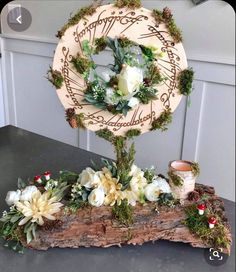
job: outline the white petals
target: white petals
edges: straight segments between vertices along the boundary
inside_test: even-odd
[[[20,198],[21,201],[29,201],[31,200],[34,193],[38,191],[37,187],[35,186],[27,186],[22,192]]]
[[[89,167],[82,171],[82,173],[80,175],[79,180],[80,184],[85,187],[89,189],[92,188],[97,187],[101,182],[99,175],[99,172],[95,172],[92,168]]]
[[[133,108],[139,105],[140,102],[138,98],[134,97],[132,97],[129,101],[128,106],[132,108]]]
[[[161,193],[171,193],[171,190],[169,185],[165,179],[161,178],[157,178],[151,183],[146,186],[145,191],[145,197],[150,201],[157,201]]]
[[[105,195],[103,189],[99,188],[97,188],[93,190],[89,195],[88,200],[91,205],[97,207],[99,207],[103,205],[105,199]]]
[[[6,199],[5,200],[8,205],[11,206],[17,203],[20,199],[21,191],[19,190],[15,191],[9,191],[6,196]]]

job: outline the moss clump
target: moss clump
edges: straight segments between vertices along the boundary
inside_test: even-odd
[[[213,229],[210,229],[208,225],[208,218],[212,215],[208,209],[205,211],[204,215],[199,215],[197,209],[196,204],[189,206],[185,208],[185,212],[187,217],[185,221],[183,222],[189,229],[189,230],[207,244],[208,244],[215,248],[227,248],[230,246],[230,242],[228,238],[227,237],[226,228],[222,222],[221,218],[217,216],[217,223]]]
[[[168,129],[167,127],[172,121],[172,114],[170,109],[166,110],[161,114],[159,118],[155,119],[152,123],[151,131],[156,130],[161,130],[162,132],[167,130]]]
[[[128,8],[133,9],[140,8],[142,7],[141,2],[141,0],[116,0],[114,5],[119,8],[127,7]]]
[[[184,182],[181,177],[177,175],[172,172],[169,171],[168,174],[169,178],[170,176],[171,181],[174,185],[178,187],[182,186]]]
[[[109,86],[114,88],[115,89],[119,88],[118,87],[118,77],[116,76],[112,76],[109,82]]]
[[[124,48],[132,47],[132,46],[136,45],[136,43],[132,41],[128,38],[124,36],[122,36],[118,38],[118,41],[121,47]]]
[[[109,129],[106,128],[98,131],[96,131],[96,135],[101,138],[103,138],[103,139],[108,141],[111,142],[113,141],[114,135]]]
[[[180,30],[177,26],[174,19],[173,18],[171,12],[168,8],[164,8],[163,12],[155,9],[152,14],[157,23],[165,23],[168,30],[175,43],[178,43],[182,41],[182,34]]]
[[[74,67],[78,73],[83,74],[91,68],[92,64],[92,62],[88,59],[84,57],[83,57],[79,54],[78,53],[76,57],[72,57],[71,63],[75,66]]]
[[[85,19],[87,17],[85,16],[90,16],[94,14],[96,11],[97,6],[93,4],[92,5],[85,7],[81,8],[74,16],[69,19],[67,24],[63,26],[61,30],[59,30],[56,36],[56,37],[60,38],[64,35],[66,30],[70,27],[75,25],[78,24],[81,19]]]
[[[103,37],[95,39],[95,52],[93,53],[98,54],[102,51],[106,49],[105,48],[107,47],[107,39],[104,35]]]
[[[180,72],[177,79],[178,79],[178,88],[181,94],[188,96],[190,95],[192,91],[192,87],[194,76],[194,72],[191,67]]]
[[[84,114],[82,113],[78,114],[76,114],[76,121],[79,128],[83,129],[87,128],[86,127],[84,123]]]
[[[62,87],[64,80],[63,76],[62,76],[61,72],[57,71],[58,70],[53,70],[51,66],[47,74],[48,75],[47,79],[57,88],[55,89],[60,89]]]
[[[132,130],[128,130],[125,135],[128,139],[132,139],[131,138],[139,136],[141,134],[141,130],[139,129],[130,129]]]
[[[192,162],[191,166],[191,170],[194,176],[196,177],[200,175],[200,168],[198,163],[194,162]]]
[[[133,210],[131,206],[129,205],[127,200],[122,200],[121,204],[119,205],[116,204],[113,208],[112,211],[113,217],[122,225],[128,226],[132,224],[133,224]]]
[[[161,75],[160,70],[156,65],[152,64],[151,66],[150,64],[149,71],[148,84],[149,86],[159,84],[163,79]]]

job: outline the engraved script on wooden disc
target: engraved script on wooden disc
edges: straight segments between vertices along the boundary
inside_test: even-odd
[[[140,129],[142,133],[148,132],[154,119],[158,118],[163,111],[170,108],[172,112],[176,109],[181,100],[182,96],[177,89],[177,78],[180,71],[187,68],[187,62],[185,52],[181,43],[175,44],[164,23],[157,24],[152,15],[152,11],[143,8],[132,10],[125,8],[120,9],[110,5],[105,5],[97,8],[96,13],[91,16],[87,16],[86,20],[82,20],[76,25],[69,28],[61,39],[57,47],[54,58],[53,69],[61,72],[64,78],[64,82],[62,88],[57,90],[59,98],[65,109],[74,108],[77,114],[84,113],[84,122],[88,130],[96,131],[105,128],[109,129],[116,135],[124,135],[125,132],[131,129]],[[147,46],[154,46],[159,48],[165,55],[158,61],[158,65],[165,80],[158,88],[158,97],[147,105],[141,104],[136,108],[128,112],[127,117],[120,114],[114,115],[108,111],[99,109],[91,105],[84,101],[84,91],[86,88],[86,84],[82,76],[75,70],[70,62],[72,57],[82,51],[81,44],[83,40],[88,40],[93,43],[95,39],[104,36],[108,36],[112,38],[118,37],[123,35],[135,42]]]

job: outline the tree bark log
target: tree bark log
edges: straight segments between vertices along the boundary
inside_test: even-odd
[[[190,233],[189,229],[183,224],[183,220],[186,219],[185,208],[195,202],[187,200],[185,202],[172,208],[161,206],[157,207],[155,203],[150,202],[145,205],[137,204],[134,208],[134,221],[132,225],[128,226],[120,225],[118,221],[112,217],[112,207],[103,206],[98,208],[94,207],[87,207],[79,209],[76,213],[65,213],[63,210],[56,215],[57,220],[48,222],[42,227],[37,229],[37,238],[28,245],[22,240],[23,244],[27,247],[40,250],[46,250],[49,248],[57,247],[64,248],[68,247],[72,248],[85,247],[108,247],[116,245],[120,246],[123,244],[141,245],[146,242],[151,241],[155,241],[160,239],[178,242],[188,243],[194,247],[207,248],[212,246],[205,243],[199,238]],[[207,194],[218,203],[218,208],[224,217],[224,209],[222,200],[215,195],[214,188],[198,184],[196,188]],[[227,230],[227,238],[232,241],[229,224],[225,222]],[[224,249],[224,253],[230,253],[230,249]]]

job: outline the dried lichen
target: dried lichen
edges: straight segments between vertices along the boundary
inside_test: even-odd
[[[215,248],[227,248],[230,246],[230,242],[227,236],[226,229],[226,228],[222,221],[220,217],[217,217],[217,223],[213,229],[210,229],[208,225],[208,219],[211,215],[212,217],[211,211],[207,209],[204,214],[205,215],[199,215],[197,210],[196,203],[185,208],[185,212],[187,217],[185,221],[183,223],[188,227],[191,232],[201,239],[205,243],[210,245]]]
[[[192,162],[191,166],[191,170],[194,176],[196,177],[200,175],[200,168],[198,163],[194,162]]]
[[[116,204],[113,208],[112,211],[113,216],[121,225],[130,226],[132,223],[133,225],[133,210],[131,206],[129,205],[127,200],[122,200],[121,204],[119,205]]]
[[[127,7],[128,8],[133,9],[140,8],[142,7],[141,0],[116,0],[114,5],[119,8]]]
[[[92,5],[85,7],[81,8],[74,16],[69,19],[67,24],[63,26],[61,30],[59,30],[56,36],[59,38],[60,38],[64,35],[66,30],[70,27],[75,25],[78,24],[81,19],[85,19],[87,17],[85,16],[90,16],[94,14],[96,11],[97,6],[93,4]]]
[[[53,70],[51,66],[47,74],[48,75],[47,79],[57,88],[55,89],[60,89],[62,87],[64,80],[64,79],[60,71],[54,70]]]
[[[88,59],[84,57],[83,57],[78,53],[76,57],[72,57],[71,62],[78,73],[83,74],[87,71],[89,70],[92,65],[92,62]]]
[[[139,129],[131,129],[127,131],[125,135],[126,137],[130,139],[131,138],[139,136],[141,134],[141,130]]]
[[[165,131],[169,128],[166,127],[172,122],[172,114],[170,109],[169,109],[167,110],[166,110],[161,114],[159,118],[155,119],[152,123],[152,125],[151,130],[153,131],[154,130],[158,130]]]
[[[171,181],[174,185],[178,187],[182,186],[184,182],[182,178],[179,176],[170,171],[168,172],[168,176],[169,176]]]
[[[177,79],[178,81],[178,88],[181,94],[188,96],[190,95],[192,91],[192,87],[194,76],[194,72],[191,67],[180,72]]]
[[[104,50],[105,50],[105,49],[107,46],[107,38],[104,36],[96,39],[95,40],[95,54],[97,54]]]
[[[164,10],[162,12],[158,10],[153,10],[153,16],[157,23],[165,23],[168,30],[175,43],[178,43],[182,41],[182,34],[180,30],[177,26],[174,19],[173,19],[171,11],[167,8],[164,8]]]

